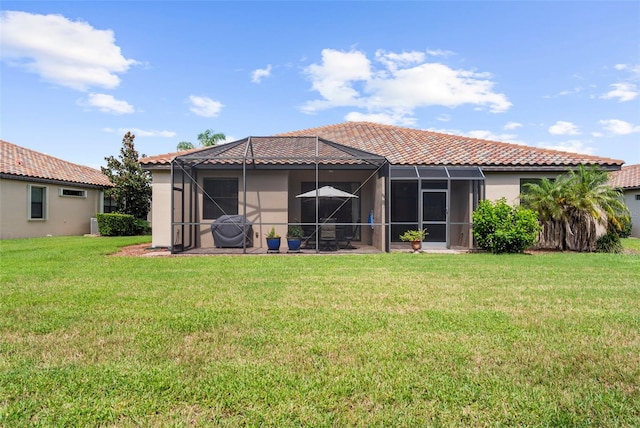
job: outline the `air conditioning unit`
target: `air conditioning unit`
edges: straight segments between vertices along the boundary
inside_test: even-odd
[[[90,218],[90,234],[93,235],[99,235],[99,230],[98,225],[97,218]]]

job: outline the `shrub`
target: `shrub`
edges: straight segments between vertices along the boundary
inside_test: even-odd
[[[98,226],[100,235],[105,236],[130,236],[135,235],[137,230],[135,217],[129,214],[107,213],[99,213],[97,216]]]
[[[523,251],[534,244],[541,228],[538,222],[537,215],[534,211],[520,207],[511,207],[506,203],[506,199],[502,198],[494,203],[487,200],[481,201],[478,207],[473,214],[473,233],[479,247],[494,253],[518,253]]]
[[[136,235],[150,235],[151,233],[151,227],[148,221],[147,221],[143,219],[135,219],[134,222],[134,229]]]
[[[621,253],[623,249],[620,237],[617,233],[613,232],[608,232],[596,240],[596,252],[607,253]]]
[[[619,223],[620,221],[621,226],[617,233],[620,238],[626,238],[630,237],[632,230],[633,226],[630,215],[625,215],[618,217],[618,219]]]

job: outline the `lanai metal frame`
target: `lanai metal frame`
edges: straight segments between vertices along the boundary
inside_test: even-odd
[[[197,194],[201,191],[204,196],[213,200],[199,184],[199,173],[204,170],[242,170],[243,202],[243,219],[242,230],[245,230],[247,219],[247,175],[249,171],[275,169],[285,170],[302,169],[315,171],[315,188],[318,189],[319,178],[321,169],[369,170],[373,171],[369,179],[376,175],[380,177],[387,173],[388,160],[382,156],[353,148],[314,136],[273,136],[269,137],[249,137],[237,141],[188,152],[177,156],[171,162],[171,253],[178,253],[194,247],[198,228],[202,224]],[[315,228],[317,232],[321,225],[319,214],[318,196],[316,196],[316,211]],[[246,253],[246,242],[243,242],[243,253]]]

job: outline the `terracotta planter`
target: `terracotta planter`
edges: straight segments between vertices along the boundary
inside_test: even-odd
[[[421,249],[422,245],[422,241],[410,241],[411,245],[413,251],[418,251]]]

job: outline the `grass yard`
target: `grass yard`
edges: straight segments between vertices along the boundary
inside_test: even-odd
[[[640,254],[445,255],[400,253],[371,255],[315,256],[116,257],[108,255],[124,245],[148,242],[148,238],[104,238],[64,237],[0,242],[0,426],[461,426],[638,426],[640,422]],[[624,240],[624,244],[639,250],[638,240]]]

